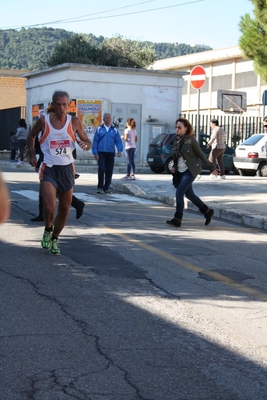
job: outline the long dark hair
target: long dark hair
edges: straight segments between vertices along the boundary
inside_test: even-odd
[[[189,121],[186,119],[181,117],[177,119],[175,124],[176,126],[178,122],[182,123],[187,129],[187,131],[182,136],[176,135],[174,140],[173,147],[174,164],[177,165],[177,161],[179,156],[180,150],[185,140],[188,136],[194,136],[194,132],[193,127]]]
[[[186,133],[184,134],[187,136],[194,136],[194,130],[192,124],[185,118],[184,118],[181,117],[176,120],[176,124],[177,126],[177,122],[181,122],[187,129]]]
[[[25,119],[20,119],[19,121],[19,125],[18,123],[19,127],[23,127],[23,128],[27,129],[27,125]]]

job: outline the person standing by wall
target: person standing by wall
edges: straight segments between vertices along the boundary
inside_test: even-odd
[[[96,129],[93,140],[92,152],[94,156],[98,163],[98,187],[97,193],[102,194],[107,193],[105,194],[111,193],[110,186],[112,179],[114,165],[115,153],[115,145],[118,152],[118,157],[121,157],[123,149],[123,145],[118,129],[112,125],[112,118],[110,113],[105,113],[103,117],[104,122],[101,126]]]
[[[10,162],[16,162],[16,153],[18,145],[17,140],[15,134],[15,132],[11,132],[10,135],[9,141],[10,149]]]
[[[19,125],[16,132],[16,138],[18,142],[18,146],[20,158],[20,164],[24,164],[24,153],[27,142],[28,133],[29,133],[25,119],[20,119],[19,121]]]
[[[212,174],[217,175],[218,173],[214,164],[209,161],[202,152],[198,142],[195,137],[193,127],[187,119],[183,118],[176,119],[176,137],[174,141],[173,152],[174,166],[171,170],[172,174],[178,178],[174,179],[176,190],[176,211],[173,219],[165,221],[167,224],[176,227],[180,227],[182,222],[184,206],[184,196],[186,196],[192,203],[198,207],[200,212],[204,215],[206,227],[209,224],[214,213],[214,211],[205,204],[203,202],[193,191],[192,184],[197,176],[201,173],[202,169],[199,159],[208,167]]]
[[[34,150],[36,137],[41,131],[40,145],[43,156],[43,160],[39,169],[39,175],[41,186],[41,193],[43,201],[45,228],[41,243],[42,247],[49,250],[51,254],[60,255],[60,249],[58,245],[58,238],[67,221],[70,209],[72,198],[75,175],[73,151],[75,148],[75,132],[79,138],[79,145],[83,151],[90,150],[92,145],[84,130],[81,121],[75,116],[68,115],[68,111],[70,100],[68,93],[64,91],[55,91],[52,98],[52,105],[54,112],[48,115],[41,116],[36,123],[28,136],[28,140],[30,163],[35,168],[37,164],[37,158]],[[57,200],[58,196],[58,212],[55,218]]]
[[[225,137],[226,135],[224,131],[219,125],[219,123],[217,119],[212,119],[210,122],[210,127],[212,128],[212,132],[211,137],[207,145],[207,148],[211,147],[211,151],[209,157],[209,161],[216,163],[217,161],[219,168],[220,172],[219,177],[221,179],[225,179],[225,170],[223,161],[223,157],[226,147],[225,141]],[[216,177],[213,175],[211,175],[211,177]]]
[[[136,123],[134,119],[132,118],[128,118],[126,124],[127,128],[125,129],[124,134],[122,138],[125,142],[125,149],[127,161],[127,174],[126,176],[121,179],[123,180],[135,180],[135,162],[134,160],[136,148],[136,143],[138,140],[137,133],[135,129],[136,127]]]

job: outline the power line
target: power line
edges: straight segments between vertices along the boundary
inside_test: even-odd
[[[142,2],[133,4],[126,6],[121,7],[98,12],[94,13],[92,13],[76,17],[59,20],[41,23],[40,24],[36,24],[23,26],[25,28],[26,27],[27,28],[39,26],[55,24],[62,23],[67,23],[74,22],[79,18],[83,18],[89,16],[101,14],[105,13],[119,10],[135,6],[151,2],[153,2],[156,0],[148,0]],[[16,27],[12,26],[14,27],[0,27],[0,29],[18,29],[22,27],[22,26]]]
[[[128,13],[119,14],[115,15],[108,16],[104,16],[93,18],[88,18],[77,20],[76,21],[76,22],[80,22],[85,21],[99,19],[104,19],[118,17],[130,15],[143,13],[147,12],[156,11],[169,8],[177,7],[194,3],[196,3],[204,1],[205,0],[194,0],[196,1],[192,1],[174,5],[161,7],[157,8],[139,11]]]
[[[202,2],[205,0],[194,0],[196,1],[191,1],[174,5],[168,6],[139,11],[127,13],[105,16],[90,18],[84,18],[87,15],[80,17],[76,17],[72,19],[48,22],[39,24],[23,26],[25,28],[41,26],[46,25],[51,25],[60,23],[64,23],[79,22],[93,20],[99,19],[103,19],[119,17],[130,15],[143,13],[155,11],[187,5],[200,2]],[[136,4],[128,6],[122,7],[119,9],[138,5]],[[98,13],[92,14],[89,15],[95,15],[101,13],[102,15],[103,11]],[[13,29],[18,29],[23,27],[13,27]],[[150,1],[145,2],[139,3],[137,4],[142,4],[148,2]],[[82,18],[84,19],[76,19],[78,18]],[[0,29],[5,29],[3,28],[0,27]],[[155,1],[153,0],[149,0],[151,1]]]

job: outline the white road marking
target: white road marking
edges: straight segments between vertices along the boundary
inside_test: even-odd
[[[11,191],[12,193],[16,193],[25,197],[32,200],[39,200],[39,193],[38,191],[26,190],[13,191],[15,190]]]
[[[74,192],[75,197],[85,202],[92,203],[107,203],[126,202],[142,204],[158,205],[160,203],[158,202],[142,198],[131,196],[124,194],[113,193],[109,194],[101,194],[91,195],[84,193]],[[11,191],[12,193],[16,193],[31,200],[38,201],[39,199],[39,192],[30,190],[17,190],[15,191]]]

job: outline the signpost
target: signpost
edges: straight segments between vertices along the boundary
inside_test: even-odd
[[[206,74],[205,69],[201,66],[198,65],[193,68],[190,74],[190,81],[191,85],[194,89],[198,90],[198,99],[197,114],[197,118],[196,137],[198,141],[199,139],[199,120],[200,100],[200,90],[204,85],[206,81]]]
[[[266,89],[263,93],[262,97],[263,109],[263,114],[262,118],[264,119],[265,115],[265,107],[267,104],[267,91]],[[264,128],[262,124],[262,132],[264,132]]]

